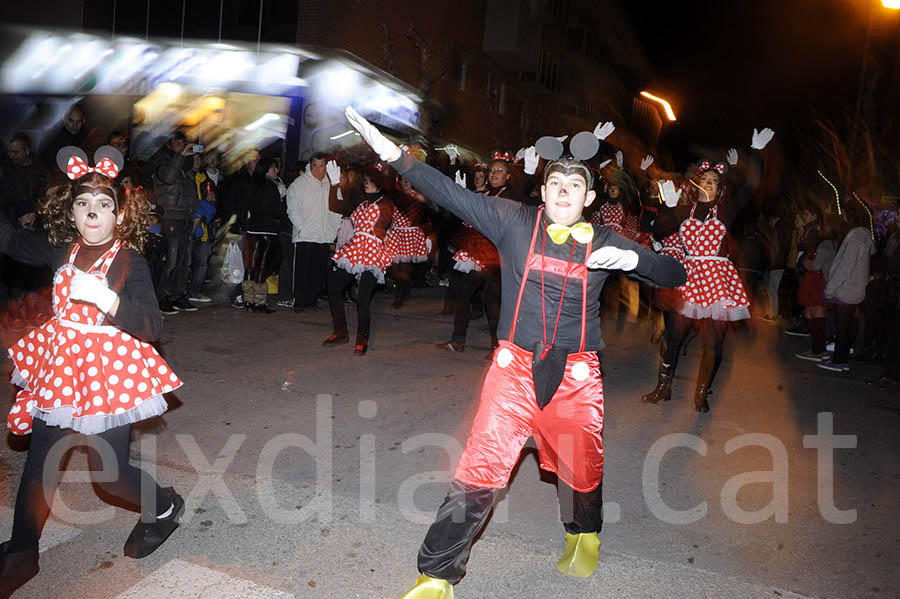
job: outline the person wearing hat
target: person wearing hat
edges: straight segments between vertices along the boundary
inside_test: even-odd
[[[591,576],[599,557],[599,533],[602,523],[603,426],[604,412],[603,391],[597,351],[603,348],[599,314],[593,308],[610,270],[624,270],[663,286],[676,286],[685,282],[685,270],[672,258],[660,256],[604,227],[591,225],[582,218],[582,209],[595,200],[592,171],[585,163],[599,148],[599,139],[587,131],[575,136],[570,144],[571,155],[564,156],[561,141],[543,137],[532,151],[548,160],[541,189],[543,206],[532,206],[471,192],[436,170],[409,157],[352,109],[346,108],[347,118],[373,150],[432,201],[456,214],[481,231],[498,249],[504,292],[501,304],[498,347],[483,385],[480,404],[465,448],[446,496],[418,554],[419,579],[404,598],[451,598],[454,584],[463,577],[472,543],[486,522],[499,491],[505,487],[527,438],[535,436],[542,469],[557,473],[565,518],[566,548],[557,568],[566,575]]]

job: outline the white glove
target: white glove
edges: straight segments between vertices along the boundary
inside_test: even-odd
[[[674,182],[670,180],[666,180],[661,185],[661,191],[665,205],[671,208],[677,205],[683,190],[675,188]]]
[[[617,150],[615,154],[616,162],[619,168],[623,167],[624,160],[624,156],[621,150]]]
[[[461,172],[458,169],[455,173],[455,183],[459,185],[464,188],[467,188],[466,179],[466,175]]]
[[[654,158],[648,154],[641,160],[640,167],[642,171],[646,171],[654,162]]]
[[[614,132],[615,128],[612,122],[607,122],[605,123],[599,122],[592,133],[600,140],[605,140],[610,134]]]
[[[92,304],[105,313],[109,312],[118,297],[117,293],[110,289],[105,282],[100,280],[97,276],[86,273],[82,271],[77,271],[74,275],[71,280],[69,297],[74,300]]]
[[[651,243],[651,248],[657,253],[658,253],[662,250],[663,246],[659,241],[655,240],[654,239]]]
[[[728,150],[726,155],[728,164],[733,167],[737,165],[738,161],[738,152],[734,147]]]
[[[586,266],[590,269],[601,269],[630,271],[635,269],[639,261],[639,255],[633,250],[628,250],[619,248],[612,246],[605,246],[591,253],[586,262]]]
[[[454,145],[451,144],[444,147],[444,149],[448,155],[451,164],[455,164],[459,156],[458,148]]]
[[[332,186],[336,186],[340,184],[340,179],[341,171],[338,165],[335,160],[331,160],[326,163],[326,170],[327,174]]]
[[[599,167],[598,165],[598,170],[602,169],[609,164],[610,164],[611,160],[612,159],[608,159],[600,163]]]
[[[366,142],[379,157],[382,161],[393,162],[397,160],[401,157],[401,151],[399,147],[385,137],[372,125],[364,118],[355,111],[350,105],[345,108],[345,115],[349,122],[360,134]]]
[[[515,160],[517,161],[522,160],[524,159],[527,148],[523,147],[518,150],[515,155]]]
[[[761,150],[769,143],[774,136],[774,131],[769,128],[765,128],[758,132],[754,127],[752,138],[751,148]]]
[[[538,155],[534,146],[526,147],[524,154],[524,172],[529,175],[533,175],[536,171],[540,160]]]

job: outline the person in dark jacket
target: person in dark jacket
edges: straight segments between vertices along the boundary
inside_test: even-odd
[[[267,306],[267,279],[279,269],[281,257],[280,245],[278,235],[284,226],[287,216],[276,181],[278,174],[278,165],[273,158],[258,160],[254,171],[249,196],[248,217],[246,223],[246,247],[245,262],[248,266],[242,286],[244,306],[249,310],[264,313],[275,312]]]
[[[188,282],[191,260],[192,232],[192,219],[198,199],[192,170],[194,145],[187,143],[183,132],[176,131],[165,146],[159,149],[150,159],[153,184],[157,206],[164,212],[161,222],[162,233],[167,245],[166,267],[157,292],[162,313],[170,315],[182,311],[197,311],[196,307],[188,301]]]

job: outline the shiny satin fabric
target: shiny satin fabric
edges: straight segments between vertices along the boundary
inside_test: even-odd
[[[595,351],[568,354],[563,379],[548,406],[541,411],[536,401],[532,373],[532,353],[506,341],[500,341],[482,389],[479,407],[465,448],[453,478],[473,487],[498,489],[505,487],[527,439],[533,435],[539,450],[540,468],[556,473],[561,480],[577,491],[584,493],[594,490],[602,481],[603,463],[602,433],[604,412],[603,391],[599,362]]]

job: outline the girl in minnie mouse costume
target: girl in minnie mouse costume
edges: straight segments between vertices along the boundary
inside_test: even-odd
[[[385,246],[385,238],[392,221],[395,205],[384,192],[384,174],[374,168],[363,175],[365,199],[355,208],[350,217],[354,226],[354,233],[348,242],[340,247],[332,258],[334,265],[329,275],[328,284],[329,303],[333,324],[333,332],[322,345],[338,345],[348,342],[349,338],[342,292],[356,278],[359,283],[357,307],[358,313],[357,331],[354,355],[361,356],[366,355],[369,340],[371,316],[370,302],[377,284],[384,283],[386,270],[392,265],[392,258]],[[331,185],[331,194],[338,194],[341,181],[340,168],[334,160],[327,162],[326,169]]]
[[[571,499],[563,502],[567,546],[557,567],[563,574],[589,577],[597,566],[602,515],[601,483],[603,468],[603,391],[597,351],[602,348],[599,313],[590,307],[597,301],[609,270],[627,270],[662,285],[675,286],[685,281],[684,269],[670,258],[659,256],[603,227],[584,222],[582,209],[594,200],[592,171],[583,163],[599,150],[599,140],[590,132],[579,133],[569,143],[573,156],[562,157],[563,144],[554,138],[541,138],[535,150],[550,163],[544,168],[543,208],[473,193],[436,170],[409,157],[348,106],[346,116],[370,146],[433,202],[452,211],[478,229],[498,248],[505,292],[502,299],[498,346],[487,374],[473,427],[447,495],[421,547],[418,560],[419,578],[406,599],[451,599],[454,584],[462,578],[473,541],[486,522],[499,490],[505,487],[528,437],[536,438],[542,468],[557,473],[561,495]]]
[[[142,516],[125,543],[124,554],[134,558],[144,558],[160,546],[176,528],[185,503],[172,488],[161,488],[148,473],[129,464],[128,451],[132,424],[164,413],[168,407],[162,395],[181,386],[181,382],[148,341],[158,339],[163,324],[147,264],[141,254],[149,221],[149,205],[125,194],[116,177],[123,162],[120,152],[106,145],[95,152],[95,167],[89,167],[83,151],[69,146],[60,150],[56,160],[71,181],[48,190],[40,208],[48,233],[16,230],[0,216],[0,252],[29,263],[49,265],[56,269],[52,284],[54,316],[8,349],[14,365],[12,381],[21,387],[6,422],[14,435],[31,434],[31,443],[17,496],[11,539],[0,546],[0,597],[6,597],[38,573],[38,541],[60,478],[59,461],[74,444],[88,444],[90,468],[93,473],[117,472],[118,478],[95,476],[97,486],[141,510]]]
[[[744,185],[729,198],[723,177],[728,167],[723,163],[713,164],[705,159],[698,164],[699,185],[695,183],[697,200],[687,205],[677,205],[681,191],[676,196],[673,183],[669,182],[666,203],[670,208],[656,219],[655,232],[661,240],[677,232],[683,251],[687,282],[678,289],[682,300],[678,310],[667,315],[657,386],[642,398],[643,402],[654,403],[671,399],[671,386],[681,346],[694,326],[700,330],[703,348],[694,395],[694,407],[699,412],[708,412],[710,408],[707,397],[721,362],[725,335],[729,323],[749,318],[749,301],[736,268],[728,256],[725,238],[729,226],[750,199],[758,185],[760,173],[759,155],[753,155]],[[775,134],[769,129],[753,132],[751,148],[761,152]],[[737,150],[730,150],[729,162],[737,164]]]
[[[396,207],[390,227],[385,237],[385,247],[392,259],[391,275],[397,283],[394,302],[391,307],[398,310],[409,297],[413,281],[414,265],[426,263],[431,249],[431,242],[427,239],[424,229],[425,205],[426,199],[411,186],[406,180],[401,178],[399,182],[400,194],[396,202]]]

